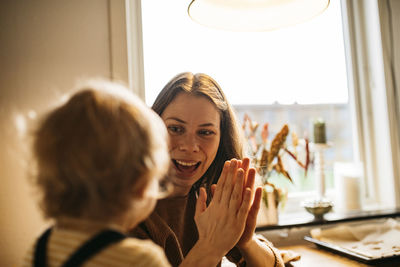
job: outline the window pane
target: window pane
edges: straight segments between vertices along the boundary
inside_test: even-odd
[[[339,1],[332,1],[329,7],[323,14],[308,22],[296,26],[269,32],[244,33],[215,30],[199,25],[192,21],[187,14],[187,2],[178,0],[161,1],[155,0],[142,1],[145,72],[147,103],[152,103],[164,84],[174,75],[182,71],[203,72],[209,74],[219,82],[232,104],[269,104],[277,102],[283,104],[348,103],[346,74]]]

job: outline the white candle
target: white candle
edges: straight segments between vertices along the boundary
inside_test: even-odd
[[[362,209],[361,200],[362,195],[361,190],[362,166],[361,164],[347,163],[335,163],[334,167],[335,185],[335,210],[341,212],[360,210]]]

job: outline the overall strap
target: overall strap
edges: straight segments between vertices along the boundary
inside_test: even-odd
[[[48,240],[52,230],[52,228],[48,228],[39,238],[35,246],[34,257],[34,261],[33,266],[36,267],[45,267],[46,265],[46,254],[47,248],[46,250]]]
[[[119,232],[112,230],[104,230],[96,235],[92,238],[87,241],[77,250],[73,253],[70,257],[61,267],[74,267],[79,266],[106,247],[112,244],[122,240],[127,237],[125,235]],[[52,230],[52,228],[49,228],[40,236],[36,244],[34,254],[34,267],[44,267],[47,265],[46,260],[47,243]]]
[[[125,234],[112,230],[106,230],[101,232],[83,244],[78,250],[74,252],[71,256],[61,267],[75,267],[80,265],[100,251],[110,245],[126,238]]]

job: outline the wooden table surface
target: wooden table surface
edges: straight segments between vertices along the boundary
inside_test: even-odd
[[[306,244],[290,246],[279,247],[279,249],[286,250],[291,250],[296,252],[300,254],[301,258],[299,261],[291,263],[292,264],[287,266],[302,267],[339,267],[368,266],[391,267],[400,267],[400,258],[389,262],[381,263],[377,265],[371,265],[365,264],[355,260],[336,254],[325,249],[319,248],[315,245],[310,243],[311,244]]]

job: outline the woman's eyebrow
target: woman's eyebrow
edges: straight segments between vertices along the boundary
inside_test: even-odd
[[[164,120],[174,120],[181,123],[186,124],[187,124],[187,122],[183,120],[176,117],[168,117]],[[209,122],[210,123],[203,123],[197,126],[200,127],[215,127],[217,126],[213,123]]]
[[[185,121],[180,119],[176,117],[168,117],[164,120],[174,120],[178,122],[186,124],[186,122]]]
[[[203,123],[205,124],[200,124],[199,127],[209,127],[210,126],[214,127],[216,126],[212,123]]]

